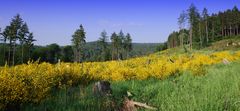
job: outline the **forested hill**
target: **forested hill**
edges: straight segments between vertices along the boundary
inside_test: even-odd
[[[159,50],[162,50],[158,48],[163,44],[161,43],[132,43],[132,49],[129,54],[129,57],[137,57],[147,55],[155,52]],[[85,53],[87,54],[86,57],[87,55],[86,61],[99,61],[100,57],[101,59],[100,55],[101,51],[97,42],[96,41],[94,42],[89,42],[86,44],[86,48]],[[111,48],[111,44],[109,41],[109,47],[107,48]],[[126,57],[123,58],[126,59]],[[109,59],[111,59],[110,57]]]
[[[149,54],[157,51],[159,46],[163,44],[164,43],[132,43],[132,47],[134,49],[130,52],[131,54],[129,55],[134,56],[139,56]],[[95,42],[87,42],[86,47],[88,49],[99,49],[97,48],[98,44],[97,41],[93,41]],[[110,41],[108,44],[111,45]]]
[[[30,56],[27,52],[25,59],[24,57],[24,61],[27,61],[28,57],[32,59],[34,61],[38,60],[47,62],[54,63],[58,62],[58,59],[65,62],[73,62],[73,51],[72,46],[69,45],[65,46],[60,46],[57,44],[49,44],[51,45],[43,46],[33,46]],[[133,57],[137,57],[147,55],[155,52],[162,49],[159,49],[159,46],[163,45],[160,43],[132,43],[132,48],[133,48],[129,55],[129,58]],[[101,61],[101,51],[97,42],[87,42],[85,48],[84,53],[85,51],[85,61]],[[3,65],[5,64],[3,57],[5,55],[0,54],[0,64]],[[4,44],[0,44],[0,49],[1,51],[4,50]],[[15,54],[18,56],[22,55],[21,54],[19,51]],[[108,60],[111,60],[111,56],[109,53],[108,58]],[[20,47],[18,44],[17,49],[21,49],[21,45]],[[107,43],[109,44],[109,47],[107,48],[111,48],[111,43]],[[19,64],[20,64],[21,61],[20,60],[16,63]],[[17,58],[17,60],[19,59],[21,58]]]

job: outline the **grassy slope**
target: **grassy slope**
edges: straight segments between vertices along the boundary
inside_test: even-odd
[[[135,95],[133,98],[134,100],[142,102],[146,102],[156,107],[160,110],[169,111],[184,111],[188,110],[191,111],[195,110],[204,111],[231,110],[240,110],[240,63],[239,61],[226,65],[220,64],[212,66],[208,69],[208,74],[204,76],[193,76],[187,72],[186,72],[180,76],[170,78],[163,80],[150,79],[142,81],[133,80],[131,81],[116,82],[112,83],[113,93],[114,93],[113,98],[119,102],[116,103],[120,104],[121,99],[127,90],[131,92]],[[57,111],[75,111],[79,110],[90,111],[105,111],[110,109],[106,99],[103,98],[105,102],[99,98],[98,99],[93,97],[91,91],[91,85],[81,90],[80,86],[69,89],[63,89],[59,91],[53,91],[52,96],[45,101],[37,105],[27,105],[23,107],[23,110],[31,111],[34,110],[40,111],[44,110]]]
[[[215,42],[210,46],[204,49],[207,50],[218,50],[216,51],[223,50],[239,50],[240,48],[240,36],[234,36],[236,37],[226,38],[223,40],[222,40]],[[230,45],[227,45],[228,44]]]

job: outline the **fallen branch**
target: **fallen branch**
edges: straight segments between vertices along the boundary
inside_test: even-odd
[[[134,103],[133,104],[139,107],[143,107],[144,108],[153,110],[157,110],[157,108],[149,106],[145,103],[136,102],[134,101],[130,101]]]
[[[140,107],[152,110],[157,110],[157,108],[150,106],[149,106],[145,103],[138,102],[131,100],[130,100],[126,97],[125,96],[124,105],[122,109],[122,111],[137,111],[137,108],[135,107]]]

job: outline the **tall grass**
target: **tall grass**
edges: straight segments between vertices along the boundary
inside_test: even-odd
[[[64,88],[60,90],[53,90],[52,95],[40,104],[28,104],[22,105],[22,110],[29,111],[109,111],[114,109],[110,107],[110,101],[114,100],[117,106],[121,106],[122,97],[126,94],[126,91],[131,91],[134,95],[133,100],[146,103],[152,106],[156,107],[161,111],[223,111],[233,111],[240,110],[240,61],[228,65],[220,64],[212,66],[208,69],[208,73],[203,76],[194,76],[188,72],[184,72],[184,74],[180,74],[176,75],[164,80],[159,80],[151,78],[146,80],[134,80],[117,82],[113,82],[112,85],[113,93],[112,97],[106,98],[93,97],[91,90],[91,85],[85,88],[83,88],[80,86],[68,88]]]

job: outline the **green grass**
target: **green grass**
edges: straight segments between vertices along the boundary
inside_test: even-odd
[[[179,76],[175,76],[164,80],[151,79],[145,80],[136,80],[116,82],[112,82],[113,96],[109,98],[98,98],[93,96],[91,90],[91,84],[85,88],[79,86],[66,89],[56,90],[52,90],[52,95],[45,100],[41,103],[37,104],[28,104],[22,105],[22,110],[27,111],[110,111],[114,109],[110,107],[109,100],[115,100],[118,107],[121,105],[122,98],[128,90],[134,94],[133,100],[146,103],[152,106],[156,107],[161,111],[235,111],[240,110],[240,61],[226,65],[220,64],[208,67],[208,73],[204,76],[193,76],[188,72],[184,72],[184,74],[179,74]]]

